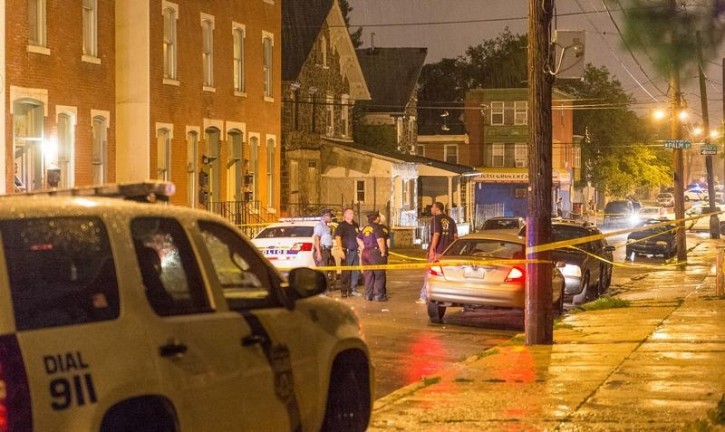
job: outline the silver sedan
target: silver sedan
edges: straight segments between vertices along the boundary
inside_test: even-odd
[[[441,322],[447,307],[494,307],[523,309],[525,304],[525,294],[526,268],[524,259],[525,255],[525,239],[516,235],[479,232],[461,238],[452,243],[435,264],[430,267],[426,285],[428,314],[431,321],[437,323]],[[560,314],[563,310],[564,277],[556,266],[552,270],[553,304],[554,310]]]

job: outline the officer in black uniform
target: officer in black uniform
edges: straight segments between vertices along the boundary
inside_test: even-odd
[[[378,265],[385,264],[387,260],[387,250],[386,237],[382,227],[378,223],[380,214],[376,211],[366,215],[368,223],[357,236],[358,245],[362,251],[362,255],[361,259],[363,266],[370,265]],[[365,281],[365,299],[371,301],[387,301],[385,290],[386,277],[385,270],[379,270],[364,270],[363,274]]]

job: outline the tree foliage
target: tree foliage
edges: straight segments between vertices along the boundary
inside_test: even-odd
[[[721,0],[607,0],[611,3],[622,6],[625,19],[623,38],[626,46],[646,53],[658,71],[666,76],[673,66],[684,72],[688,67],[698,65],[696,32],[701,32],[703,56],[708,59],[715,55],[725,36],[725,6]]]
[[[574,114],[574,133],[583,137],[581,161],[584,165],[591,164],[591,182],[597,188],[615,196],[627,196],[639,186],[655,187],[671,184],[672,160],[668,153],[647,143],[647,135],[643,132],[642,121],[629,107],[633,100],[632,96],[624,92],[620,81],[611,76],[606,66],[598,68],[588,64],[585,68],[583,80],[558,80],[556,86],[576,99]]]

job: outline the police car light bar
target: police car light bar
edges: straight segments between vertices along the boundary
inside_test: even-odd
[[[11,195],[7,196],[16,196],[20,195],[33,196],[72,196],[95,197],[104,197],[119,198],[132,201],[154,203],[159,201],[168,202],[170,197],[175,193],[175,186],[172,182],[148,180],[147,181],[134,183],[110,184],[77,187],[65,189],[51,190],[47,190]]]
[[[310,216],[311,217],[287,217],[279,218],[279,222],[297,222],[314,221],[318,221],[322,218],[319,216],[314,217]]]

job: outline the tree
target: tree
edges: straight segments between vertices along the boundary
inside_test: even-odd
[[[359,26],[356,31],[350,32],[350,20],[349,16],[350,12],[354,9],[349,4],[348,0],[338,0],[339,4],[342,14],[353,44],[354,48],[359,48],[363,43],[361,39],[363,28]]]
[[[526,70],[527,60],[526,53],[527,35],[513,34],[507,27],[497,38],[483,41],[480,45],[468,47],[464,55],[456,58],[444,58],[440,62],[425,65],[419,79],[419,125],[435,124],[440,122],[439,114],[444,107],[450,111],[450,119],[461,118],[463,102],[467,91],[474,88],[519,88],[526,87]],[[462,107],[456,111],[452,107]],[[441,109],[424,109],[441,107]]]
[[[623,38],[626,46],[646,53],[653,64],[664,76],[668,76],[670,69],[674,67],[685,73],[687,68],[694,67],[698,64],[696,33],[701,32],[703,54],[704,58],[712,58],[725,37],[725,8],[721,0],[648,0],[607,0],[621,6],[625,17]]]
[[[638,186],[657,187],[670,184],[672,164],[664,151],[652,146],[642,126],[642,121],[629,107],[633,101],[632,96],[624,92],[620,82],[611,76],[606,66],[598,68],[588,64],[585,68],[583,80],[557,80],[557,87],[575,98],[576,102],[574,113],[574,134],[584,136],[581,159],[583,164],[590,162],[592,166],[591,178],[592,186],[613,196],[625,196],[631,194]]]

